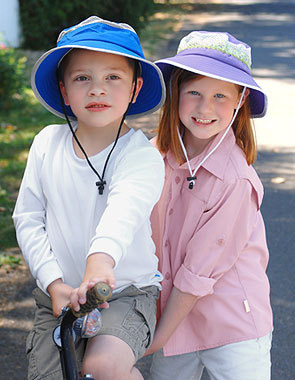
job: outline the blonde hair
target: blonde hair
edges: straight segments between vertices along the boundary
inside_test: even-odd
[[[159,126],[157,129],[157,146],[162,153],[166,153],[170,150],[180,164],[185,163],[185,157],[180,144],[177,129],[179,127],[180,133],[183,131],[184,127],[179,118],[179,99],[180,85],[185,82],[202,76],[192,72],[177,68],[174,68],[170,81],[167,85],[167,93],[166,100],[162,108]],[[240,109],[232,126],[235,136],[237,145],[241,148],[245,155],[248,165],[252,164],[256,158],[256,143],[253,124],[251,118],[249,101],[249,97],[247,97],[245,102]],[[243,88],[242,86],[237,85],[239,92],[242,92]]]

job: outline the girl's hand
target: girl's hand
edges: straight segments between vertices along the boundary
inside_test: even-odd
[[[150,355],[156,352],[162,348],[166,342],[161,340],[162,337],[156,329],[154,336],[154,337],[153,341],[151,345],[146,351],[144,355],[145,356]]]
[[[62,308],[68,306],[70,302],[70,296],[73,289],[72,287],[64,283],[61,279],[58,279],[54,281],[47,287],[47,290],[51,298],[52,304],[53,316],[58,317],[61,313]]]
[[[114,272],[113,268],[115,264],[113,259],[108,255],[104,253],[95,253],[88,257],[87,261],[85,274],[82,282],[79,288],[73,289],[70,296],[71,305],[75,311],[80,311],[80,304],[84,304],[86,301],[86,292],[91,288],[98,282],[106,282],[113,290],[115,287],[115,279]],[[108,307],[108,303],[105,303],[100,306],[103,307]]]

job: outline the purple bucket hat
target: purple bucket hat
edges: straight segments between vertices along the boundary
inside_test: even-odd
[[[219,32],[193,31],[186,36],[181,40],[178,48],[177,55],[169,58],[161,59],[155,62],[162,72],[167,86],[169,82],[174,67],[176,67],[199,74],[244,86],[250,89],[250,108],[252,118],[259,118],[265,115],[267,107],[267,98],[264,92],[253,79],[251,73],[251,48],[246,44],[227,33]]]

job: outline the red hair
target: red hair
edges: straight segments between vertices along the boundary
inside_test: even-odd
[[[171,76],[171,80],[167,85],[167,93],[166,100],[162,108],[160,120],[157,130],[157,146],[162,153],[167,153],[169,149],[175,156],[180,165],[186,161],[178,137],[177,128],[180,127],[180,134],[184,127],[179,118],[179,101],[180,85],[185,82],[202,76],[192,72],[177,68],[175,68]],[[248,96],[239,111],[232,126],[238,146],[243,150],[248,165],[252,164],[256,158],[256,144],[253,124],[251,118],[249,100]],[[237,85],[239,92],[242,92],[243,88],[242,86]]]

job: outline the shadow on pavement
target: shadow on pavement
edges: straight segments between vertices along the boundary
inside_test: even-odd
[[[204,12],[209,15],[205,25],[207,31],[225,31],[248,43],[252,47],[253,72],[256,77],[270,77],[273,79],[294,79],[295,75],[295,29],[294,25],[295,15],[295,2],[276,1],[262,2],[257,1],[251,4],[239,4],[239,2],[214,4],[192,4],[194,19],[192,23],[185,23],[179,34],[169,43],[168,48],[172,56],[176,52],[179,39],[193,30],[202,30],[202,19],[200,19],[201,25],[198,22],[197,13]]]

